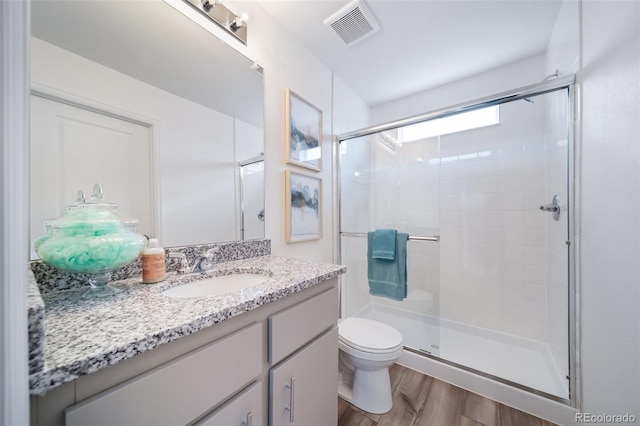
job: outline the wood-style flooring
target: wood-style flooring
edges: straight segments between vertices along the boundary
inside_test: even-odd
[[[393,403],[392,409],[387,413],[380,415],[367,413],[339,398],[338,409],[338,426],[385,426],[389,425],[400,426],[550,426],[554,424],[473,393],[399,365],[395,363],[390,369]]]

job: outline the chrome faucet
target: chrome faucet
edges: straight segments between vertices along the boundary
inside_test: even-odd
[[[188,272],[189,272],[189,268],[187,259],[185,254],[180,252],[169,252],[168,254],[169,258],[178,258],[180,261],[179,269],[177,271],[178,274],[184,274]]]
[[[177,271],[178,274],[195,273],[203,273],[213,268],[215,264],[214,256],[220,249],[219,247],[215,247],[208,250],[199,256],[191,267],[189,267],[185,253],[175,252],[169,252],[169,258],[178,258],[180,261],[180,265]]]
[[[217,253],[220,249],[219,247],[215,247],[208,250],[204,253],[199,256],[194,263],[191,269],[191,273],[203,273],[213,268],[215,263],[214,258],[214,253]]]

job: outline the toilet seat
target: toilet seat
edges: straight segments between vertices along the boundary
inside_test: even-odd
[[[351,348],[365,353],[376,354],[385,354],[394,353],[402,348],[402,335],[392,327],[380,322],[361,318],[355,318],[351,317],[340,321],[338,325],[339,331],[339,341],[343,344]]]

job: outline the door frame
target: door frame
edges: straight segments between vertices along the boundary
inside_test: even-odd
[[[105,104],[86,98],[75,95],[36,83],[31,83],[31,95],[35,96],[113,118],[148,128],[150,137],[150,148],[151,192],[150,196],[151,210],[151,235],[162,241],[162,213],[159,144],[158,135],[159,121],[152,118],[140,115],[124,109]]]
[[[29,254],[28,229],[29,208],[28,203],[28,169],[30,56],[30,3],[26,1],[1,1],[0,6],[0,103],[0,164],[0,198],[2,206],[0,213],[0,297],[0,424],[29,424],[29,418],[28,327],[27,314],[27,262]]]

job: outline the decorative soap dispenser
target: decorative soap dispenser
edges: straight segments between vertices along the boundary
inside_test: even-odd
[[[142,255],[142,282],[147,284],[160,282],[165,279],[166,275],[165,256],[165,250],[159,246],[158,239],[154,238],[151,238],[146,249],[143,250]]]

